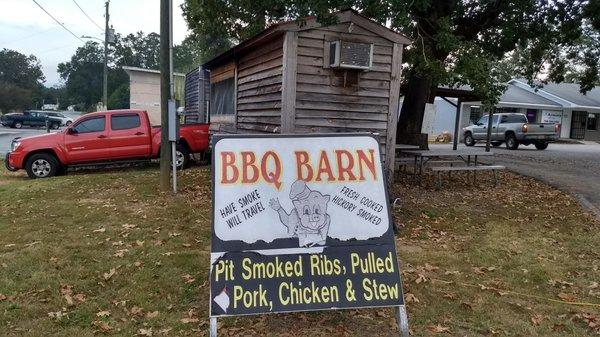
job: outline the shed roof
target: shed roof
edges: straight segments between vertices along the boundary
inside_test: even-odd
[[[203,67],[209,69],[225,62],[229,60],[238,54],[243,54],[246,50],[282,35],[288,31],[302,31],[323,26],[318,23],[316,17],[312,16],[296,20],[284,21],[272,25],[261,32],[246,40],[203,64]],[[405,45],[411,43],[410,39],[402,34],[386,27],[372,20],[352,9],[348,9],[335,14],[339,23],[351,22],[380,36],[393,42]]]
[[[509,83],[506,90],[499,99],[500,103],[519,103],[537,105],[546,105],[560,107],[561,105],[551,100],[545,98],[537,94],[533,93]]]
[[[580,93],[580,84],[570,83],[547,83],[540,89],[546,92],[568,101],[578,106],[596,107],[600,107],[600,87],[596,87],[585,94]]]
[[[158,70],[141,68],[137,67],[128,66],[124,66],[121,68],[127,72],[136,72],[149,73],[160,74],[160,71]],[[180,76],[185,77],[185,74],[176,72],[173,72],[174,76]]]

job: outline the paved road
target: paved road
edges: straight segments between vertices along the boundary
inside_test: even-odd
[[[577,197],[584,206],[592,211],[600,218],[600,144],[591,142],[584,144],[550,144],[547,150],[541,151],[536,150],[534,146],[520,146],[517,151],[508,150],[504,147],[494,148],[493,151],[497,154],[494,158],[496,164],[504,165],[509,169],[518,173],[536,178],[546,182]],[[445,147],[449,145],[433,145],[432,148],[439,147]]]
[[[25,137],[37,135],[46,133],[45,128],[36,128],[24,127],[21,129],[15,129],[4,127],[0,125],[0,156],[4,157],[4,156],[9,150],[11,141],[16,137]],[[77,112],[61,112],[65,115],[72,118],[74,120],[82,115]],[[51,132],[55,132],[58,130],[51,130]],[[65,127],[61,127],[60,131]]]
[[[41,128],[32,128],[24,127],[21,129],[15,129],[7,128],[0,126],[0,155],[3,157],[9,150],[11,141],[16,137],[27,137],[46,133],[45,129]],[[56,130],[51,130],[51,132],[56,132]]]

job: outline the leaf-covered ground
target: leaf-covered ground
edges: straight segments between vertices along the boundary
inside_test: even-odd
[[[210,238],[210,200],[209,169],[195,168],[185,171],[180,181],[182,192],[176,197],[157,192],[158,169],[151,167],[143,169],[117,170],[106,173],[89,171],[46,180],[28,180],[22,175],[0,171],[0,334],[11,336],[90,336],[94,335],[151,336],[208,335],[208,281]],[[507,173],[501,175],[502,184],[496,188],[483,178],[474,187],[458,177],[437,192],[427,180],[424,187],[418,187],[407,178],[394,185],[392,194],[401,197],[403,203],[393,211],[401,230],[397,240],[411,329],[414,336],[585,336],[599,333],[600,307],[588,304],[600,303],[600,244],[599,223],[580,208],[574,199],[534,180]],[[220,320],[219,331],[222,336],[397,336],[392,309],[344,311],[256,316]]]

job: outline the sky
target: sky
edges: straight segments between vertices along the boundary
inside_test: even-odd
[[[69,60],[77,48],[85,43],[72,35],[54,21],[35,4],[33,0],[0,0],[0,49],[6,48],[18,51],[27,55],[33,54],[40,60],[46,80],[45,85],[51,86],[62,83],[57,71],[58,64]],[[103,39],[103,31],[87,18],[76,5],[76,2],[98,26],[104,27],[104,0],[35,0],[77,36],[88,35]],[[124,35],[141,31],[146,33],[159,32],[160,26],[159,18],[160,8],[160,0],[110,0],[110,23],[117,33]],[[174,12],[173,35],[175,44],[181,42],[187,34],[188,30],[180,8],[184,0],[173,0]]]

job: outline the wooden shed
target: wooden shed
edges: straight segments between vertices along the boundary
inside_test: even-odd
[[[382,151],[388,169],[393,170],[394,154],[403,46],[411,43],[408,38],[373,21],[352,10],[336,13],[337,19],[335,24],[326,26],[319,24],[315,18],[278,23],[207,62],[202,67],[210,73],[210,119],[212,133],[323,133],[346,132],[374,132],[379,134]]]

